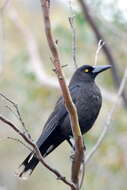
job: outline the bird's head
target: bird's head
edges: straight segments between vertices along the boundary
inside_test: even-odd
[[[96,66],[84,65],[80,67],[75,71],[75,72],[73,76],[71,81],[80,81],[89,82],[94,81],[94,80],[98,74],[112,67],[110,66],[112,65]]]

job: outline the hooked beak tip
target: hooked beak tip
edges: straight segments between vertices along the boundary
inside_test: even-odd
[[[93,74],[94,73],[96,75],[99,73],[111,68],[111,65],[106,65],[102,66],[94,66]]]

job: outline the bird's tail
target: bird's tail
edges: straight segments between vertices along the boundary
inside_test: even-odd
[[[38,160],[33,152],[31,152],[22,163],[19,167],[17,171],[15,172],[16,176],[20,178],[25,180],[28,179],[28,178],[32,173],[35,168],[39,162],[39,160]],[[41,145],[39,148],[41,152],[41,154],[43,157],[43,158],[47,156],[50,153],[60,144],[65,140],[65,137],[58,136],[56,142],[55,140],[54,144],[51,144],[51,142],[47,140],[48,141],[44,141],[46,142],[42,144]]]
[[[35,168],[39,162],[39,160],[38,160],[33,152],[31,152],[22,163],[19,167],[15,173],[15,175],[21,179],[25,180],[29,179],[28,178],[32,173]],[[47,145],[46,143],[42,145],[41,146],[40,148],[41,154],[44,158],[45,157],[51,152],[60,144],[59,141],[54,145],[49,146],[51,145],[48,143]]]
[[[24,180],[26,180],[32,173],[34,169],[37,165],[39,162],[39,160],[35,157],[33,153],[30,153],[27,157],[19,167],[15,173],[15,175]]]

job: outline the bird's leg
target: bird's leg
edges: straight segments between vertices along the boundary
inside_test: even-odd
[[[86,147],[83,139],[83,152],[84,156],[83,157],[82,164],[84,164],[85,158],[85,153],[84,152],[86,151]]]
[[[70,158],[71,159],[73,160],[74,159],[74,155],[75,149],[74,145],[71,141],[69,137],[67,140],[67,141],[73,150],[73,153],[71,153]]]
[[[67,141],[73,150],[75,151],[75,148],[70,139],[69,137],[67,140]]]
[[[83,147],[84,151],[86,151],[86,148],[85,143]]]
[[[75,148],[73,143],[71,141],[69,137],[67,140],[67,141],[75,153]],[[72,153],[70,157],[73,161],[74,158],[74,153]],[[83,141],[84,147],[83,145],[84,153],[86,151],[86,147]],[[84,162],[83,160],[82,162]]]
[[[83,147],[84,153],[86,151],[86,147],[84,142],[84,138],[83,141]]]

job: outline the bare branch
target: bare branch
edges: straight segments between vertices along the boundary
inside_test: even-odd
[[[76,190],[75,185],[71,182],[70,182],[55,169],[54,169],[51,167],[44,161],[39,149],[35,143],[31,141],[32,140],[28,137],[22,132],[12,123],[8,120],[2,116],[0,116],[0,120],[4,123],[6,124],[13,129],[16,133],[22,137],[25,141],[26,142],[33,148],[33,150],[35,153],[40,162],[49,170],[58,177],[56,178],[62,181],[66,184],[70,186],[73,190]]]
[[[39,83],[40,81],[41,85],[49,86],[53,88],[59,88],[59,85],[55,77],[51,77],[48,73],[47,75],[45,68],[43,66],[44,62],[43,64],[42,58],[40,58],[40,57],[36,41],[33,36],[32,33],[27,26],[27,25],[24,24],[16,9],[13,7],[10,8],[12,9],[8,9],[7,13],[9,17],[11,20],[19,30],[23,36],[24,38],[29,55],[30,61],[31,66],[32,64],[33,69],[32,71],[35,75]],[[115,93],[112,93],[108,91],[105,89],[101,89],[102,93],[103,93],[103,97],[110,102],[114,102],[116,96]],[[122,99],[120,99],[120,106],[122,103]],[[69,79],[67,82],[68,83]]]
[[[73,62],[76,70],[78,67],[77,63],[76,48],[76,29],[74,23],[74,19],[75,17],[74,12],[72,8],[72,4],[71,0],[69,2],[69,4],[71,15],[69,18],[69,21],[72,32],[72,54]]]
[[[102,131],[100,136],[98,140],[97,141],[97,142],[92,149],[88,155],[86,155],[85,163],[86,163],[90,160],[93,155],[97,150],[102,143],[104,139],[110,128],[110,125],[112,120],[112,116],[115,111],[119,101],[119,97],[120,97],[124,89],[127,79],[127,68],[124,73],[123,78],[120,85],[117,95],[116,99],[113,105],[111,110],[107,116],[106,121],[105,125],[104,123],[104,127],[103,131]]]
[[[94,32],[97,42],[97,44],[100,39],[104,41],[105,41],[105,45],[103,47],[103,51],[106,57],[108,62],[112,65],[112,75],[114,80],[114,84],[115,84],[117,88],[119,88],[121,79],[119,75],[119,73],[117,69],[116,62],[116,61],[109,46],[108,45],[108,44],[104,38],[104,37],[101,33],[98,27],[97,27],[95,22],[91,14],[90,13],[89,7],[87,5],[85,0],[80,0],[78,1],[82,9],[84,16],[87,20],[89,23],[91,27]],[[125,91],[124,89],[121,95],[123,99],[125,108],[127,108],[127,95]]]
[[[5,107],[11,112],[12,112],[13,115],[18,119],[19,119],[17,115],[12,108],[7,105]]]
[[[21,144],[26,148],[31,151],[33,151],[33,150],[19,139],[11,137],[7,137],[6,139],[12,140]]]
[[[28,131],[22,118],[18,108],[18,104],[17,104],[11,100],[6,96],[1,93],[0,92],[0,96],[1,96],[10,103],[12,104],[15,109],[17,113],[18,118],[21,123],[22,126],[25,132],[31,140],[31,137]],[[9,109],[10,109],[10,108],[9,107]]]
[[[95,61],[94,65],[97,65],[98,57],[100,51],[105,44],[105,42],[101,40],[99,40],[96,52],[95,57]]]
[[[55,67],[58,80],[62,91],[65,103],[65,105],[69,113],[71,124],[73,135],[75,142],[75,155],[74,160],[72,164],[72,174],[71,179],[72,177],[72,182],[75,184],[77,189],[79,188],[79,175],[81,163],[83,159],[83,143],[82,136],[79,125],[77,113],[76,108],[73,102],[68,88],[65,81],[63,73],[61,67],[59,55],[55,41],[53,38],[53,37],[51,29],[51,25],[49,13],[49,1],[47,0],[41,0],[42,9],[44,20],[45,31],[49,47],[53,57],[53,63]]]

